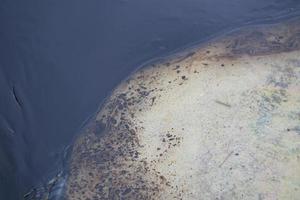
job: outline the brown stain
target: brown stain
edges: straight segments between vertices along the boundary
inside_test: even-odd
[[[287,23],[263,26],[253,29],[254,28],[245,28],[230,34],[226,37],[220,41],[224,47],[224,51],[222,53],[215,55],[216,58],[221,59],[234,59],[238,58],[242,56],[263,56],[275,54],[280,53],[286,53],[299,50],[300,48],[300,25],[299,20],[292,20]]]
[[[109,99],[103,108],[103,113],[98,120],[91,121],[83,134],[79,136],[73,148],[73,154],[70,163],[68,185],[66,195],[68,199],[143,199],[157,199],[164,191],[168,186],[165,179],[162,182],[162,177],[144,158],[140,158],[140,142],[136,133],[143,127],[136,127],[133,122],[135,119],[135,112],[137,112],[140,103],[146,99],[149,99],[149,105],[153,105],[155,101],[156,97],[151,95],[153,91],[159,91],[159,88],[149,89],[142,84],[134,84],[127,82],[127,88],[132,88],[124,93],[116,94],[113,98]],[[138,76],[138,80],[144,79],[141,71]],[[133,93],[129,92],[133,89]]]

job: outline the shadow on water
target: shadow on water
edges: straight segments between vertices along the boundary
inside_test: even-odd
[[[0,42],[1,46],[0,71],[1,92],[0,111],[0,199],[20,199],[24,192],[41,180],[46,180],[59,163],[65,146],[70,142],[84,120],[96,110],[99,104],[116,84],[142,63],[150,59],[167,54],[177,49],[197,41],[203,41],[212,36],[242,25],[271,22],[283,18],[287,18],[299,14],[300,2],[296,0],[234,0],[230,1],[218,0],[154,0],[150,1],[140,0],[100,0],[81,1],[77,0],[69,1],[64,0],[36,1],[0,0]]]

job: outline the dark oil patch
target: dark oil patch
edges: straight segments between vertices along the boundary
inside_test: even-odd
[[[74,146],[72,158],[70,162],[67,195],[67,199],[156,199],[169,187],[165,180],[146,159],[141,157],[140,149],[143,148],[136,133],[144,127],[136,127],[133,122],[137,111],[142,111],[143,107],[136,106],[148,100],[150,106],[153,106],[157,97],[151,93],[155,91],[163,91],[163,88],[151,88],[142,84],[144,79],[143,72],[140,72],[138,76],[139,84],[132,84],[127,81],[128,87],[133,93],[129,92],[129,89],[117,94],[107,102],[103,110],[105,114],[98,119],[91,122],[85,133],[80,136]],[[169,146],[173,145],[174,141],[170,137]]]

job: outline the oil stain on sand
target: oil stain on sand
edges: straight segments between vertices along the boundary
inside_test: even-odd
[[[74,142],[67,170],[67,177],[63,194],[64,198],[70,200],[115,199],[257,199],[296,199],[300,197],[300,25],[299,18],[284,23],[240,29],[203,45],[184,51],[157,63],[142,67],[121,83],[107,99],[100,110]]]

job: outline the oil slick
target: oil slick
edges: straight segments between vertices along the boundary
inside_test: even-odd
[[[285,23],[241,29],[192,50],[188,50],[167,59],[160,63],[151,64],[138,70],[116,88],[96,115],[75,141],[67,169],[68,177],[65,183],[63,198],[70,200],[113,199],[264,199],[297,199],[300,195],[300,137],[299,133],[300,117],[300,22],[298,18]]]

